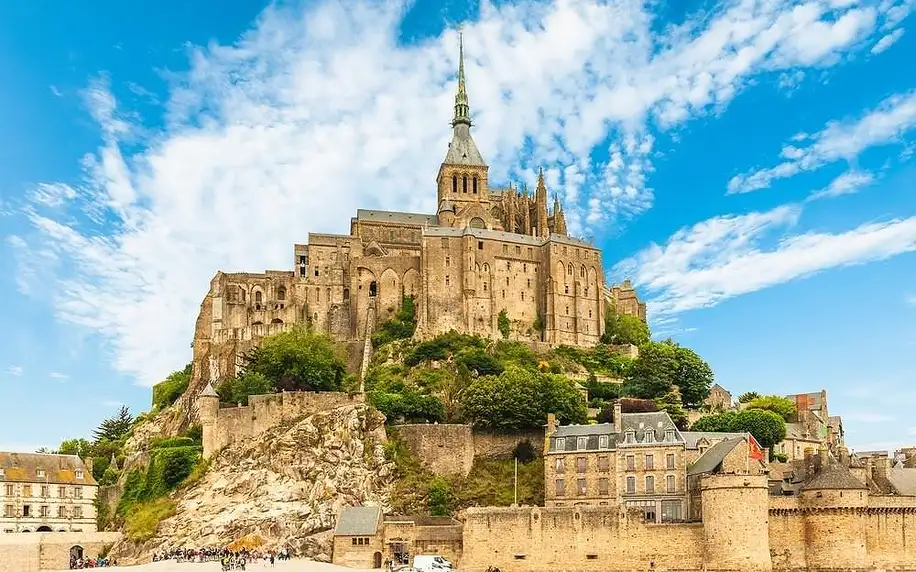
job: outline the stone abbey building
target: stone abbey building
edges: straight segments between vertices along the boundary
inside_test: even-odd
[[[436,177],[437,213],[429,214],[359,209],[351,220],[349,234],[308,234],[308,244],[295,244],[291,271],[268,271],[264,273],[218,273],[203,304],[195,336],[195,356],[214,382],[222,375],[234,373],[233,358],[255,339],[283,330],[286,324],[307,323],[343,342],[353,342],[352,365],[362,357],[359,341],[368,339],[376,324],[393,316],[406,296],[414,297],[417,316],[417,337],[424,338],[453,330],[500,338],[499,317],[503,311],[510,322],[511,338],[536,343],[589,346],[597,343],[604,327],[604,300],[615,304],[619,312],[645,318],[645,308],[629,284],[605,288],[600,250],[590,243],[568,235],[564,211],[555,197],[551,206],[542,172],[532,195],[518,185],[491,186],[487,164],[473,140],[462,49],[452,123],[453,135]]]

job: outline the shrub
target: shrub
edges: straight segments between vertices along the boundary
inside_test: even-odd
[[[427,503],[429,512],[433,516],[446,516],[450,513],[450,509],[452,502],[452,493],[450,483],[442,477],[438,476],[433,478],[429,485],[429,489]]]
[[[479,337],[460,333],[454,330],[418,344],[404,360],[405,365],[412,367],[424,362],[435,360],[442,361],[450,358],[461,350],[471,348],[486,348],[486,341]]]
[[[526,440],[517,444],[514,450],[513,455],[520,463],[525,464],[529,463],[538,457],[530,441]]]
[[[498,329],[504,339],[508,339],[510,334],[510,323],[508,317],[507,311],[503,308],[498,315],[497,323]]]
[[[167,498],[159,498],[154,500],[141,503],[137,505],[125,516],[124,523],[125,535],[131,540],[138,542],[144,542],[154,537],[158,526],[161,521],[175,514],[176,508],[174,501]]]
[[[172,373],[163,381],[153,386],[152,399],[152,404],[154,409],[162,409],[172,404],[187,390],[192,374],[192,364],[188,364],[183,370],[176,371]]]
[[[372,342],[374,347],[378,347],[387,343],[400,339],[407,339],[413,336],[416,326],[415,302],[413,298],[408,296],[403,296],[401,307],[392,318],[392,319],[380,325],[372,335]]]

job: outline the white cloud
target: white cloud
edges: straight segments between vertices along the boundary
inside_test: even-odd
[[[22,375],[24,370],[23,371],[23,367],[17,365],[13,365],[13,366],[8,367],[7,372],[10,375],[15,376],[17,377]]]
[[[904,33],[904,28],[899,28],[882,37],[870,50],[872,54],[880,54],[888,49],[901,38]]]
[[[61,259],[56,306],[61,319],[103,332],[112,343],[114,367],[150,385],[186,361],[195,315],[215,271],[288,267],[292,243],[305,240],[307,231],[344,232],[356,207],[434,211],[435,190],[430,183],[446,150],[457,56],[454,30],[410,48],[394,45],[403,14],[399,3],[368,4],[357,2],[320,4],[301,14],[290,8],[270,7],[235,45],[193,49],[188,74],[176,77],[165,104],[167,128],[153,131],[116,102],[102,80],[91,85],[86,99],[102,130],[104,145],[84,161],[88,183],[75,188],[80,224],[42,204],[26,214],[43,239],[29,247]],[[544,165],[568,209],[570,229],[577,233],[603,232],[651,207],[654,195],[646,183],[658,131],[710,112],[719,112],[758,76],[835,64],[840,54],[859,50],[894,4],[810,2],[797,7],[764,0],[733,0],[678,27],[659,33],[647,5],[620,0],[557,0],[535,4],[521,2],[499,7],[482,4],[480,20],[465,26],[468,83],[477,144],[491,163],[491,181],[523,177],[532,183],[538,166]],[[610,155],[608,164],[593,164],[592,156]]]
[[[57,97],[62,97],[62,93],[59,88],[58,89],[55,85],[51,85],[50,84],[49,89],[54,96]]]
[[[739,216],[720,216],[677,231],[664,246],[653,244],[613,268],[613,276],[629,276],[640,289],[648,295],[648,306],[655,320],[689,310],[712,306],[730,298],[810,275],[823,270],[882,260],[901,253],[916,251],[916,217],[864,224],[851,230],[835,234],[812,232],[793,234],[785,231],[797,223],[801,210],[796,206],[785,206],[766,212],[757,212]],[[775,238],[767,248],[767,238]]]
[[[916,91],[890,96],[876,108],[855,121],[833,121],[817,134],[793,137],[793,145],[786,145],[780,154],[786,161],[774,167],[751,172],[733,177],[728,184],[728,193],[743,193],[766,188],[775,180],[791,177],[801,172],[814,170],[831,163],[842,160],[852,160],[865,150],[872,147],[897,143],[906,132],[916,126]]]
[[[59,381],[63,382],[69,379],[69,375],[63,373],[57,372],[50,372],[49,375],[50,378],[59,380]]]
[[[40,183],[30,191],[28,196],[29,200],[40,205],[51,207],[58,207],[76,198],[78,193],[69,185],[61,183]]]
[[[862,187],[871,184],[874,180],[874,176],[869,172],[857,170],[850,170],[835,178],[828,186],[823,189],[812,194],[808,200],[813,200],[838,196],[856,193]]]

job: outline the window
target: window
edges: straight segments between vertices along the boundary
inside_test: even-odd
[[[82,512],[82,507],[80,506],[76,506],[72,507],[72,514],[73,518],[78,519],[79,519],[83,517]]]
[[[520,246],[516,245],[515,248],[515,253],[516,255],[520,255]]]
[[[644,442],[647,443],[651,443],[655,441],[655,433],[653,429],[647,429],[644,434]]]
[[[315,267],[314,270],[314,276],[317,277],[318,277],[320,273],[320,269],[317,267]]]
[[[530,259],[533,255],[533,249],[530,247],[528,247],[527,250],[527,255]]]
[[[666,455],[666,468],[669,469],[674,469],[675,467],[675,454],[671,453],[670,453]]]
[[[453,176],[452,179],[452,191],[453,193],[457,193],[457,185],[458,187],[457,180],[457,176]]]
[[[666,430],[665,433],[665,441],[675,441],[675,431],[673,430]]]
[[[577,481],[577,496],[585,496],[587,493],[587,484],[585,478],[578,478]]]
[[[563,457],[557,457],[555,463],[555,469],[557,473],[564,473],[565,471],[565,458]]]
[[[661,522],[674,522],[682,520],[682,501],[674,500],[661,501]]]
[[[609,479],[605,477],[599,478],[598,483],[598,492],[599,496],[605,496],[609,495]]]
[[[569,294],[569,286],[567,285],[566,284],[564,288],[565,294]]]
[[[585,268],[586,267],[582,266],[580,268],[580,277],[584,278],[585,276]]]
[[[524,301],[525,299],[525,293],[523,290],[520,294],[521,301]]]
[[[577,457],[576,462],[577,473],[585,473],[587,469],[587,457]]]
[[[299,270],[299,275],[300,277],[304,277],[307,275],[307,271],[305,267],[300,267]]]
[[[50,511],[49,506],[45,505],[41,505],[43,506],[40,506],[40,512],[39,510],[40,517],[45,518],[49,517],[50,515]]]
[[[577,450],[586,450],[588,445],[588,437],[578,437],[577,440]]]
[[[626,491],[629,495],[635,493],[635,480],[636,480],[635,476],[627,476],[626,479]]]
[[[565,496],[565,483],[564,479],[556,479],[555,488],[556,486],[556,496]]]
[[[300,265],[304,265],[307,264],[307,260],[305,256],[301,255],[298,257],[298,261]]]
[[[22,510],[22,515],[23,517],[27,517],[31,516],[30,511],[30,505],[23,505]]]
[[[359,540],[355,537],[354,536],[351,540],[352,545],[357,545],[357,542]]]
[[[627,430],[625,434],[625,442],[630,443],[636,442],[635,441],[635,431],[631,430]]]
[[[473,194],[478,194],[478,179],[475,175],[472,182],[473,184]]]
[[[7,484],[5,488],[6,490],[6,496],[13,496],[14,494],[14,485],[10,484]]]
[[[31,485],[23,485],[22,490],[22,496],[26,497],[30,497],[32,496],[32,492]]]
[[[448,256],[446,256],[445,261],[445,266],[448,267],[450,266],[450,257]]]
[[[527,287],[530,288],[531,286],[531,280],[529,279],[527,279]]]
[[[464,175],[462,179],[463,179],[463,185],[462,192],[467,194],[468,190],[468,179],[467,175]]]
[[[478,250],[482,250],[484,249],[484,245],[483,241],[478,241],[477,246],[478,246]]]
[[[4,516],[7,518],[13,518],[15,515],[15,509],[14,505],[8,504],[4,506]]]
[[[565,438],[561,437],[555,439],[555,446],[556,450],[565,450]]]
[[[609,472],[610,468],[609,456],[598,456],[598,467],[599,471],[604,472]]]
[[[523,263],[523,272],[527,272],[527,263]],[[530,284],[530,281],[529,282]]]
[[[286,299],[286,290],[283,286],[278,289],[277,297],[279,301],[285,301]]]
[[[42,485],[41,488],[41,497],[46,498],[50,496],[49,491],[50,487],[46,485]]]
[[[654,455],[652,454],[646,454],[645,457],[645,469],[648,470],[653,470],[654,468]]]
[[[67,517],[66,512],[66,507],[62,506],[58,506],[58,518],[65,518]]]
[[[645,476],[645,489],[646,493],[654,493],[655,489],[655,477],[651,475]]]
[[[627,455],[626,458],[626,466],[627,470],[635,470],[635,456],[633,455]]]
[[[570,275],[574,274],[573,273],[573,267],[571,263],[568,266],[567,270],[567,274]],[[565,248],[564,246],[564,250],[565,251]],[[564,254],[566,253],[564,252]]]
[[[511,270],[511,261],[507,261],[506,266],[507,270]]]
[[[508,254],[508,245],[504,244],[502,246],[502,251],[504,255],[507,254]]]
[[[82,499],[83,497],[83,491],[82,487],[77,486],[73,488],[73,498],[76,499]],[[80,478],[82,477],[77,477]]]
[[[446,275],[445,278],[445,285],[448,286],[450,285],[450,279],[449,275]]]
[[[37,476],[38,478],[42,478],[45,477],[45,471],[42,469],[38,469],[37,472]]]
[[[605,435],[601,435],[600,437],[599,435],[599,448],[604,449],[608,448],[609,446],[609,436]]]
[[[487,284],[488,283],[484,281],[483,284],[483,291],[486,292],[488,288]]]
[[[676,483],[674,475],[667,475],[666,478],[666,488],[668,493],[672,493],[676,492]]]
[[[58,497],[61,498],[66,498],[66,487],[62,486],[58,486]]]

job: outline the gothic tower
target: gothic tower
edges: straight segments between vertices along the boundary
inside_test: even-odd
[[[454,106],[454,114],[452,122],[453,134],[445,159],[440,167],[437,179],[440,225],[456,227],[495,228],[498,224],[491,214],[487,181],[488,167],[481,155],[470,133],[471,122],[465,76],[463,50],[463,39],[459,35],[459,53],[458,84]]]

